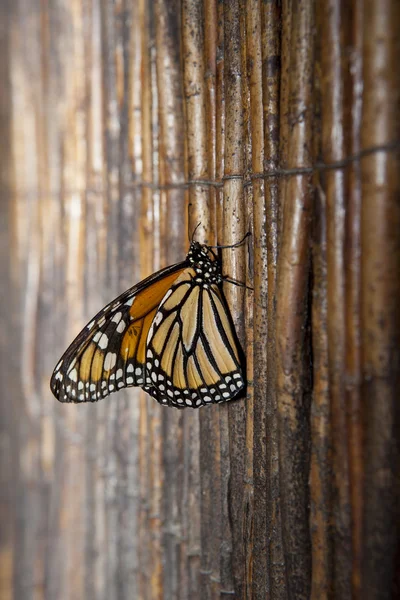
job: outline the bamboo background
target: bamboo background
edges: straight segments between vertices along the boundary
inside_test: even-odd
[[[2,600],[223,599],[400,599],[399,389],[400,385],[400,7],[398,0],[301,0],[3,0],[0,6],[0,113],[1,375],[0,410],[1,476],[0,596]],[[247,360],[248,398],[198,411],[165,409],[137,389],[122,391],[95,405],[59,405],[49,391],[49,378],[59,356],[82,326],[109,300],[153,271],[183,259],[190,234],[199,221],[198,237],[203,242],[229,244],[252,232],[248,245],[223,252],[224,272],[254,288],[254,292],[226,284],[226,295]]]

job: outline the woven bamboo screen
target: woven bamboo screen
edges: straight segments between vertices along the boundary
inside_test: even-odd
[[[400,251],[400,5],[398,0],[305,1],[284,0],[3,0],[0,6],[1,256],[1,479],[0,596],[2,600],[223,599],[384,599],[400,597],[399,529]],[[164,409],[138,389],[129,389],[93,405],[59,405],[49,392],[49,378],[59,356],[89,318],[117,294],[163,266],[182,260],[197,222],[198,240],[229,245],[251,230],[249,243],[223,253],[224,272],[255,290],[225,284],[225,292],[247,360],[248,398],[199,410]]]

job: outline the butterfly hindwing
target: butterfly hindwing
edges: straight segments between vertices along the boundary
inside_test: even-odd
[[[210,403],[223,402],[235,396],[245,385],[240,362],[237,342],[220,289],[216,284],[206,285],[196,282],[195,273],[192,268],[188,268],[181,274],[165,297],[156,314],[148,335],[146,361],[147,367],[147,381],[144,389],[163,404],[172,405],[182,408],[188,406],[197,407]]]

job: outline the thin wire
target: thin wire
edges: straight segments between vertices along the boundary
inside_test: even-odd
[[[363,150],[355,154],[331,163],[318,162],[311,166],[306,167],[280,168],[281,167],[258,173],[252,173],[247,175],[237,174],[226,175],[219,181],[204,179],[194,179],[187,181],[178,182],[166,184],[157,184],[152,182],[142,181],[133,181],[124,186],[125,191],[141,190],[144,188],[156,191],[164,191],[184,189],[188,189],[193,186],[222,188],[225,181],[234,180],[242,181],[245,187],[252,185],[253,180],[260,179],[278,178],[289,177],[299,175],[307,175],[319,172],[344,169],[351,164],[360,160],[365,157],[381,152],[390,152],[400,150],[400,140],[396,140],[386,144],[374,146]],[[79,190],[71,190],[65,189],[61,192],[64,197],[71,194],[104,195],[104,189],[87,187]],[[57,197],[61,194],[60,190],[51,191],[42,193],[39,189],[30,194],[34,197]],[[22,197],[31,196],[22,190],[16,194]]]
[[[319,171],[338,170],[343,169],[351,164],[360,160],[365,157],[381,152],[388,152],[400,149],[400,140],[396,140],[383,145],[379,145],[364,149],[357,153],[331,163],[318,162],[309,167],[278,168],[263,172],[250,174],[246,181],[244,175],[238,174],[232,174],[224,176],[221,181],[210,180],[206,179],[195,179],[184,182],[179,182],[162,185],[157,185],[150,182],[141,182],[133,183],[130,187],[147,187],[151,189],[161,190],[182,189],[187,189],[192,186],[200,186],[220,188],[224,186],[224,181],[235,180],[243,180],[245,186],[251,185],[252,181],[256,179],[266,179],[274,177],[288,177],[298,175],[312,174]]]
[[[308,174],[320,171],[343,169],[355,162],[367,156],[369,156],[379,152],[387,152],[400,149],[400,140],[397,140],[384,145],[371,147],[363,150],[346,158],[330,163],[317,162],[312,167],[301,167],[289,169],[280,168],[262,173],[254,173],[250,175],[250,179],[288,176],[302,174]]]

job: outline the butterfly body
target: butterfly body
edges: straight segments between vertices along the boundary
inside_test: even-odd
[[[186,260],[162,270],[134,286],[105,307],[82,331],[67,350],[54,371],[51,381],[52,392],[61,402],[75,402],[96,401],[124,387],[140,386],[160,403],[180,408],[201,406],[230,400],[240,392],[245,386],[239,347],[221,289],[222,277],[220,261],[210,248],[197,242],[192,242]]]

